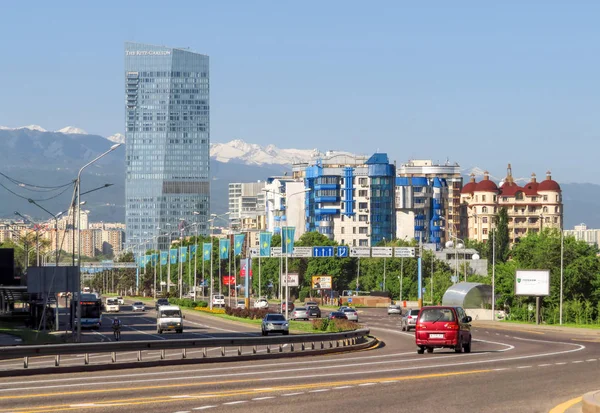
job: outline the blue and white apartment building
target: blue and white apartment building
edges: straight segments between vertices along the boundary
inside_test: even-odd
[[[339,243],[354,246],[374,246],[381,241],[397,239],[414,240],[435,245],[439,249],[447,239],[448,227],[452,233],[455,223],[460,229],[459,202],[462,179],[459,166],[455,164],[436,165],[431,161],[410,161],[397,169],[383,152],[369,156],[355,156],[344,153],[330,153],[314,162],[293,164],[292,176],[270,177],[266,183],[266,227],[277,235],[281,226],[296,226],[296,239],[305,232],[316,231]]]

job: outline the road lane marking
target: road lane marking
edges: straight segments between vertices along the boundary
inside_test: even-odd
[[[213,408],[218,406],[215,405],[208,405],[204,406],[198,407],[191,409],[194,410],[203,410]]]
[[[522,369],[531,368],[532,366],[530,365],[528,366],[520,366],[516,368],[518,369]]]
[[[348,386],[341,386],[333,387],[333,389],[345,389],[352,388],[355,386],[346,385]]]
[[[571,407],[578,403],[582,401],[582,396],[580,396],[562,403],[556,406],[549,411],[549,413],[563,413]]]
[[[581,360],[577,360],[579,361],[573,361],[571,362],[575,364],[578,363],[583,363],[583,361]]]
[[[265,400],[272,399],[276,398],[273,396],[268,396],[264,397],[259,397],[251,399],[254,401],[260,401]]]
[[[326,392],[330,391],[330,389],[315,389],[317,390],[313,390],[309,391],[309,393],[313,393]]]
[[[394,380],[388,380],[387,381],[383,381],[380,383],[384,384],[395,383],[398,381]]]
[[[364,383],[358,385],[360,386],[370,386],[378,384],[376,383],[368,382],[370,383]]]
[[[239,401],[227,402],[223,403],[223,405],[234,405],[246,403],[248,402],[245,400],[241,401]]]
[[[377,383],[385,380],[373,379],[358,379],[352,380],[323,383],[315,383],[281,386],[274,386],[272,391],[308,390],[317,387],[321,388],[324,386],[330,387],[334,386],[355,385],[367,382],[373,382]],[[163,403],[172,403],[173,399],[168,396],[157,396],[155,397],[139,397],[126,399],[99,401],[88,407],[102,407],[116,403],[124,406],[150,404]],[[403,381],[439,378],[486,373],[493,372],[489,369],[482,369],[480,370],[468,370],[456,372],[436,373],[393,377],[392,380]],[[69,404],[29,407],[6,409],[0,409],[1,413],[16,412],[38,412],[75,410],[75,408],[71,408]],[[228,397],[246,395],[252,395],[257,392],[253,390],[226,390],[219,392],[192,394],[190,400],[194,398],[202,399],[209,397]],[[293,379],[297,379],[297,377],[282,378],[280,377],[276,380]],[[30,398],[32,395],[29,395],[16,398]],[[221,382],[216,384],[226,384],[225,382]],[[164,388],[164,386],[156,386],[159,388]],[[140,390],[138,389],[129,389],[132,390]]]
[[[545,364],[539,364],[538,367],[542,367],[551,366],[553,365],[551,363],[547,363]]]
[[[499,371],[508,370],[511,368],[497,368],[493,369],[493,371]]]
[[[559,362],[555,363],[555,365],[565,365],[568,363],[564,362]]]
[[[304,392],[294,392],[296,393],[292,393],[282,394],[283,398],[284,397],[294,396],[304,394]]]
[[[587,359],[586,362],[593,362],[597,360],[598,359]]]

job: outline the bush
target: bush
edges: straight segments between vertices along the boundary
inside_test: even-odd
[[[197,307],[207,307],[208,303],[204,301],[197,301],[197,302],[191,299],[187,298],[182,299],[176,298],[169,298],[169,303],[175,305],[182,307],[194,308]]]
[[[304,286],[299,292],[299,300],[300,302],[304,302],[306,298],[310,296],[310,287],[308,286]]]
[[[241,318],[254,319],[261,319],[265,317],[265,315],[269,313],[268,309],[244,308],[239,308],[225,307],[225,313],[232,316]]]
[[[225,310],[221,308],[215,308],[211,309],[206,307],[196,307],[193,309],[197,311],[204,312],[214,314],[225,314]]]
[[[326,318],[312,320],[312,325],[314,330],[328,332],[338,332],[356,330],[354,329],[360,328],[360,325],[354,322],[347,320],[338,319],[334,319],[330,320]]]

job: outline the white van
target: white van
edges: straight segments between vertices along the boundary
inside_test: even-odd
[[[161,335],[163,331],[174,331],[177,333],[183,333],[183,321],[184,317],[179,307],[175,306],[168,305],[166,306],[160,306],[157,312],[157,333]]]
[[[118,312],[120,311],[120,307],[117,298],[107,298],[105,302],[105,311],[108,312]]]
[[[218,295],[213,295],[212,300],[213,307],[214,306],[225,306],[225,299],[224,295],[222,295],[216,294]]]

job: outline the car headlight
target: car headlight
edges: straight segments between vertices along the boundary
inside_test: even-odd
[[[272,323],[268,323],[267,326],[269,327],[273,327],[273,324]]]
[[[288,327],[290,325],[288,323],[284,323],[283,325],[284,327]]]

